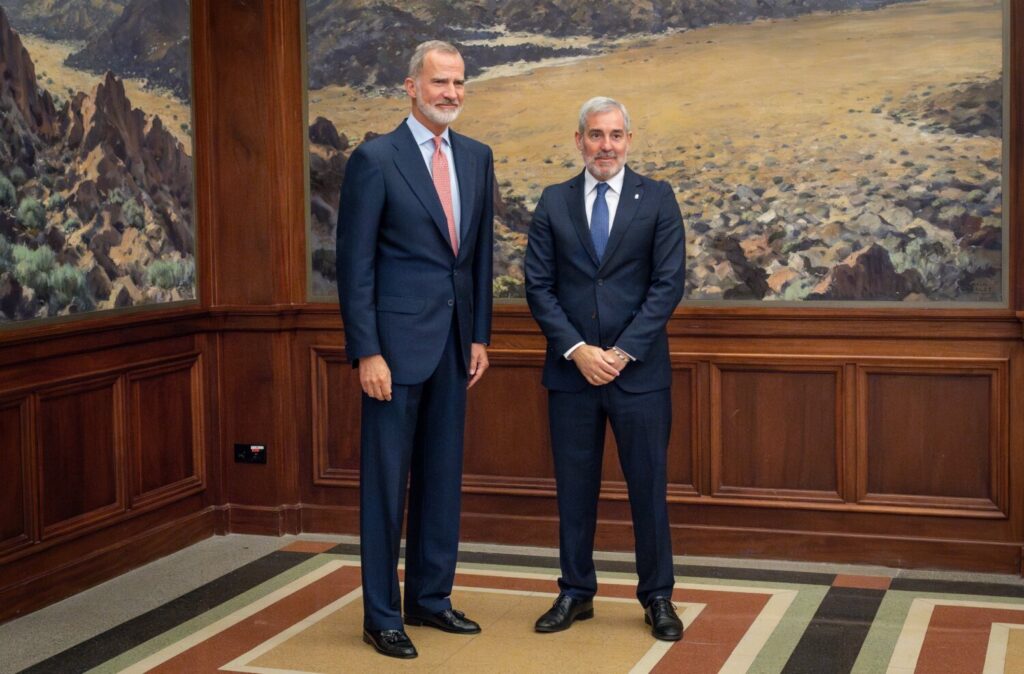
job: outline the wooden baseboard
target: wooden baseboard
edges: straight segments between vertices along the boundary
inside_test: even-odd
[[[324,506],[312,504],[303,504],[301,511],[302,531],[312,533],[342,534],[359,535],[359,509],[355,506]]]
[[[217,515],[212,507],[175,520],[170,521],[72,559],[61,565],[43,569],[15,584],[0,588],[0,623],[48,605],[149,562],[172,553],[215,534]]]
[[[689,525],[672,525],[673,549],[676,555],[722,556],[739,558],[881,565],[896,568],[926,568],[1012,574],[1021,574],[1024,551],[1019,543],[1007,543],[794,531],[751,529]],[[558,544],[558,518],[553,516],[463,512],[461,524],[461,541],[555,548]],[[351,506],[330,506],[302,505],[302,531],[314,533],[358,534],[358,508]],[[603,551],[633,551],[633,531],[630,521],[600,520],[594,546]]]
[[[721,527],[673,526],[673,546],[676,554],[719,556],[743,558],[877,565],[895,568],[932,569],[992,573],[1020,574],[1022,560],[1020,544],[1013,542],[1005,543],[981,541],[898,537],[870,534],[851,534],[774,530],[730,529]]]
[[[232,504],[223,507],[227,510],[227,519],[228,533],[238,533],[258,535],[279,536],[290,534],[297,534],[301,532],[301,516],[302,506],[298,505],[268,506],[260,506]]]

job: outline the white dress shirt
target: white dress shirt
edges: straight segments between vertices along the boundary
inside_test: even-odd
[[[609,235],[612,229],[624,181],[625,172],[623,168],[614,176],[606,181],[609,187],[605,194],[609,218]],[[586,216],[589,228],[592,216],[593,206],[596,200],[598,181],[589,171],[585,171],[584,191]]]
[[[624,168],[606,181],[608,189],[605,193],[605,200],[608,208],[609,224],[609,236],[612,229],[624,182],[625,173]],[[598,180],[588,171],[584,171],[584,197],[587,222],[589,227],[591,222],[593,207],[596,200]],[[586,342],[580,341],[565,352],[564,357],[569,360],[573,352]],[[630,360],[636,359],[619,348],[620,352]]]
[[[449,136],[449,129],[445,128],[441,136],[442,140],[441,151],[446,156],[448,164],[451,189],[452,205],[457,244],[461,244],[461,207],[459,187]],[[429,174],[433,177],[433,156],[435,152],[434,135],[432,131],[428,129],[411,114],[407,119],[407,123],[422,154]]]

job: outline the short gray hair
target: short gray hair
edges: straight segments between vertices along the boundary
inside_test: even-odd
[[[439,40],[430,40],[422,43],[417,46],[413,53],[409,63],[408,78],[416,79],[422,71],[425,59],[427,54],[432,51],[456,55],[461,58],[461,54],[456,47],[447,42]]]
[[[578,130],[581,135],[585,132],[587,118],[591,115],[608,112],[612,110],[618,110],[622,115],[626,133],[631,132],[631,120],[628,112],[625,106],[617,101],[608,97],[598,96],[590,99],[583,104],[580,110],[579,115]]]

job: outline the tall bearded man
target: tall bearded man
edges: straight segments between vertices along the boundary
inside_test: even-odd
[[[627,484],[634,529],[638,584],[637,595],[656,639],[679,640],[684,629],[670,601],[674,583],[666,494],[666,457],[671,418],[670,367],[666,324],[683,293],[685,248],[680,211],[670,185],[638,175],[625,165],[632,135],[627,108],[612,99],[600,97],[587,101],[581,108],[575,140],[586,170],[569,181],[545,188],[534,214],[524,266],[528,304],[549,342],[542,382],[548,389],[550,428],[560,520],[560,593],[551,609],[536,621],[537,632],[557,632],[592,616],[596,583],[593,550],[606,423],[610,421]]]
[[[416,47],[404,86],[411,103],[411,114],[392,132],[361,144],[349,158],[341,191],[337,243],[337,276],[348,358],[357,364],[362,390],[360,481],[360,525],[365,641],[386,656],[409,658],[418,655],[404,628],[404,624],[429,626],[457,634],[477,634],[479,625],[452,608],[450,600],[458,547],[463,443],[467,388],[473,386],[486,370],[492,306],[493,160],[489,147],[448,129],[460,112],[464,98],[465,65],[458,51],[446,42],[430,41]],[[404,603],[401,598],[397,569],[407,480],[409,489]]]

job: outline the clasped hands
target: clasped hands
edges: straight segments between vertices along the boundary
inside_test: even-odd
[[[381,353],[359,359],[359,376],[362,389],[368,396],[380,401],[390,401],[392,397],[392,385],[390,368]],[[471,347],[468,388],[472,387],[482,376],[489,365],[485,344],[473,343]]]
[[[570,354],[570,358],[575,364],[588,383],[594,386],[601,386],[609,383],[615,379],[628,364],[628,360],[612,349],[603,349],[599,347],[585,344],[578,347]]]

